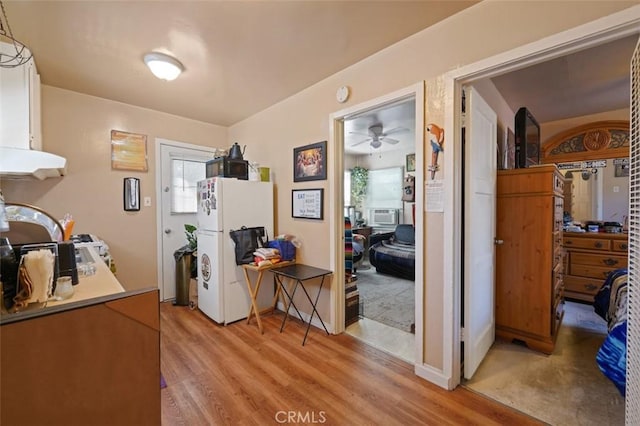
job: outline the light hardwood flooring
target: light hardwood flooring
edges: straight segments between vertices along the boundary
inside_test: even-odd
[[[289,321],[283,333],[279,333],[281,313],[263,316],[264,334],[260,334],[254,321],[248,326],[244,320],[225,327],[216,324],[197,311],[163,302],[160,307],[161,319],[161,370],[168,386],[162,390],[162,425],[263,425],[280,423],[342,425],[481,425],[517,425],[540,424],[536,420],[460,387],[453,391],[446,391],[415,376],[412,365],[374,348],[346,334],[327,336],[323,330],[312,327],[306,345],[302,346],[304,328],[299,321]]]

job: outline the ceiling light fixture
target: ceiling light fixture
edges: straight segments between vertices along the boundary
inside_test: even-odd
[[[4,5],[0,0],[0,41],[1,41],[9,45],[0,49],[0,67],[5,68],[13,68],[25,64],[31,59],[32,55],[25,45],[14,38],[13,34],[9,25]]]
[[[157,78],[168,81],[171,81],[177,78],[184,70],[184,66],[176,59],[163,53],[156,52],[152,52],[144,55],[144,61],[151,71]]]

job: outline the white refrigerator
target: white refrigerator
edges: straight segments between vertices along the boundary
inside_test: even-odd
[[[239,229],[243,226],[249,227],[264,226],[269,237],[273,238],[274,209],[273,200],[273,183],[241,180],[230,178],[212,177],[198,182],[198,205],[197,220],[198,234],[197,255],[198,277],[198,308],[206,315],[218,323],[227,324],[247,317],[251,304],[251,300],[242,268],[235,263],[234,243],[229,235],[229,231]],[[257,300],[259,308],[263,309],[271,303],[274,293],[273,285],[265,280],[262,284]]]

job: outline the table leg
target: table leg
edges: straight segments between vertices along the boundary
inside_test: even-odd
[[[286,320],[289,314],[289,307],[293,306],[299,317],[304,324],[304,321],[301,314],[294,303],[293,298],[298,285],[298,281],[295,281],[293,290],[290,295],[287,290],[285,285],[279,277],[275,279],[277,279],[279,286],[285,294],[289,302],[288,307],[285,300],[285,309],[283,321],[282,320],[280,331],[281,332],[283,331]]]
[[[301,286],[307,298],[312,306],[312,313],[309,320],[303,341],[302,345],[304,346],[311,324],[314,313],[318,318],[328,336],[329,334],[327,329],[316,308],[317,303],[324,283],[325,276],[323,276],[320,283],[319,289],[314,302],[311,298],[304,285],[302,284]]]
[[[255,289],[255,291],[252,287],[249,275],[247,269],[243,268],[245,278],[251,299],[251,305],[249,313],[247,319],[247,324],[249,324],[251,319],[251,315],[255,314],[259,330],[263,335],[263,329],[257,304],[257,295],[259,290],[263,275],[263,271],[259,271],[258,274]]]

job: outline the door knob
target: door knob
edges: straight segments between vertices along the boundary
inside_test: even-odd
[[[172,232],[171,229],[167,228],[164,230],[165,235],[166,234],[170,234]]]
[[[501,239],[496,239],[498,238],[494,239],[494,244],[497,245],[501,245],[505,242]]]
[[[167,185],[164,189],[164,192],[168,192],[170,191],[170,187],[168,186]]]

